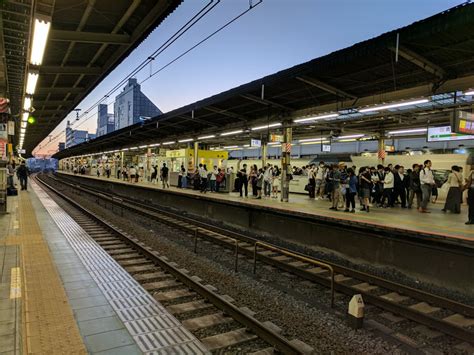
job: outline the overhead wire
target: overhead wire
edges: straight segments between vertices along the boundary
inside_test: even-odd
[[[258,0],[255,4],[251,1],[249,1],[249,8],[243,11],[233,18],[221,26],[213,32],[197,43],[158,69],[143,80],[139,83],[141,84],[145,82],[159,73],[183,57],[207,41],[239,19],[259,5],[264,1],[262,0]],[[77,128],[81,126],[91,118],[96,116],[96,113],[94,113],[80,122],[74,127]],[[51,140],[54,141],[59,138],[63,134],[60,132]],[[105,95],[102,100],[107,98],[111,95]],[[88,114],[89,109],[86,111]],[[124,80],[122,80],[123,85]]]

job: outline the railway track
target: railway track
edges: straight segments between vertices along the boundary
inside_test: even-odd
[[[55,196],[61,206],[93,239],[158,301],[204,344],[209,351],[219,353],[237,351],[241,347],[252,350],[245,353],[262,354],[270,354],[275,352],[287,354],[303,354],[311,352],[311,348],[299,340],[290,341],[279,334],[281,330],[271,322],[261,322],[254,318],[251,309],[237,307],[228,295],[219,295],[215,287],[202,284],[198,276],[189,276],[186,270],[179,269],[177,265],[128,234],[102,219],[41,179],[35,179],[50,195]]]
[[[346,267],[325,261],[320,260],[273,245],[266,244],[245,235],[193,219],[184,215],[161,209],[149,203],[145,203],[129,198],[125,200],[111,194],[100,192],[94,189],[56,179],[60,183],[65,184],[72,189],[89,194],[95,198],[97,202],[107,204],[116,208],[129,210],[159,222],[184,231],[193,238],[195,243],[200,239],[206,240],[232,250],[251,259],[254,264],[255,271],[260,263],[267,264],[295,275],[304,279],[323,285],[350,296],[361,293],[365,302],[392,313],[469,343],[474,343],[474,307],[445,298]],[[331,266],[329,268],[314,265],[318,263]]]

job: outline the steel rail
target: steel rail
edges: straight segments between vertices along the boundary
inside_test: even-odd
[[[257,335],[280,351],[286,354],[303,354],[299,349],[288,340],[267,327],[258,320],[242,311],[234,305],[226,300],[221,296],[207,288],[199,282],[194,280],[167,261],[155,251],[124,232],[119,230],[114,226],[64,194],[37,177],[37,181],[89,217],[109,230],[125,242],[135,248],[141,253],[172,275],[188,287],[207,299],[214,305],[230,316],[235,320],[252,330]]]

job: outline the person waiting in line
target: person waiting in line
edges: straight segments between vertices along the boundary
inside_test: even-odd
[[[20,182],[21,190],[27,190],[27,183],[29,172],[27,167],[26,166],[24,161],[23,160],[17,170],[17,172]]]
[[[338,210],[337,208],[339,201],[340,198],[341,174],[339,170],[339,166],[336,164],[334,164],[332,173],[330,177],[330,180],[332,184],[332,190],[331,195],[332,207],[329,209],[337,211]]]
[[[394,176],[391,169],[387,166],[385,169],[385,174],[383,182],[383,193],[382,197],[381,204],[384,208],[389,207],[394,207],[393,195],[394,181]]]
[[[11,162],[10,161],[7,165],[7,186],[11,188],[14,188],[14,181],[15,171],[14,164]],[[18,175],[18,171],[19,167],[17,170],[17,177]]]
[[[129,175],[130,179],[129,182],[134,183],[136,178],[137,171],[135,167],[132,165],[129,170]]]
[[[163,165],[161,169],[160,170],[160,178],[162,182],[162,189],[169,188],[169,184],[168,180],[169,176],[169,169],[166,164],[167,163],[163,163]]]
[[[332,194],[334,183],[333,185],[332,177],[334,172],[333,165],[329,165],[327,168],[326,172],[325,183],[324,195],[331,203],[332,201]]]
[[[464,224],[469,225],[470,225],[474,224],[474,180],[473,176],[474,174],[474,170],[471,170],[468,177],[466,182],[465,187],[468,191],[467,195],[468,213],[468,221]]]
[[[157,165],[153,165],[155,166],[152,166],[152,171],[153,169],[151,176],[151,182],[152,184],[156,184],[157,183],[158,169]]]
[[[394,196],[393,201],[397,201],[398,197],[400,199],[400,203],[402,208],[406,208],[406,196],[405,181],[404,183],[405,176],[404,167],[402,166],[396,165],[394,169]]]
[[[187,189],[187,173],[185,168],[183,164],[182,164],[180,168],[181,180],[181,188],[185,189],[186,187]]]
[[[120,179],[122,174],[121,173],[121,169],[122,168],[118,167],[116,173],[116,177],[119,181]]]
[[[252,194],[255,198],[258,194],[257,193],[257,186],[258,169],[256,165],[252,165],[250,169],[249,177],[249,181],[251,185],[252,189]]]
[[[352,168],[347,169],[348,177],[347,182],[348,186],[346,189],[346,208],[343,212],[348,212],[355,213],[355,197],[357,192],[357,188],[358,180]]]
[[[273,168],[272,183],[272,198],[278,198],[278,193],[280,186],[280,176],[281,172],[279,168],[276,165],[274,169]]]
[[[306,186],[306,191],[307,189],[310,200],[315,198],[315,191],[316,185],[314,173],[315,173],[315,169],[313,164],[312,163],[309,167],[307,174],[308,178],[308,182]]]
[[[410,172],[409,187],[408,208],[411,209],[413,204],[413,201],[416,195],[416,204],[418,211],[421,207],[422,195],[420,179],[420,166],[417,164],[413,164],[411,174]]]
[[[256,186],[257,191],[257,195],[256,199],[262,199],[262,195],[263,179],[263,170],[261,169],[259,169],[257,173]]]
[[[208,173],[205,165],[201,164],[199,164],[199,170],[198,168],[200,179],[200,192],[202,193],[206,193],[208,188]]]
[[[361,211],[364,211],[369,212],[369,208],[370,198],[372,187],[372,183],[370,169],[366,167],[362,167],[359,172],[359,183],[361,188],[360,191],[362,199],[363,207],[362,205]]]
[[[218,172],[218,170],[217,166],[214,166],[213,170],[210,174],[210,191],[212,192],[216,192],[216,180]]]
[[[200,190],[201,188],[201,181],[200,172],[199,168],[195,168],[194,171],[193,176],[192,174],[193,188],[195,190]]]
[[[313,169],[313,174],[315,181],[315,199],[317,200],[320,198],[324,198],[325,176],[326,170],[325,165],[323,161],[320,161],[319,165]]]
[[[238,174],[237,175],[239,179],[239,184],[238,188],[240,195],[240,197],[243,197],[243,190],[245,190],[245,197],[249,196],[248,195],[248,184],[247,165],[245,164],[243,164],[243,168],[239,170]]]
[[[111,173],[111,169],[109,165],[107,164],[105,168],[106,175],[109,180]]]
[[[265,197],[269,197],[271,196],[272,182],[273,169],[271,164],[267,164],[267,165],[264,170],[263,176],[264,180],[264,195]]]
[[[182,164],[179,170],[178,177],[178,181],[177,186],[178,188],[182,188],[183,173],[182,170],[183,166]]]
[[[460,172],[458,166],[451,166],[451,172],[448,177],[447,182],[449,184],[449,188],[448,192],[444,206],[442,210],[443,212],[450,211],[456,214],[460,214],[461,210],[462,194],[462,189],[464,185],[463,178]]]
[[[420,180],[422,192],[422,202],[420,212],[425,213],[430,213],[427,208],[431,196],[432,190],[435,185],[435,182],[432,170],[431,169],[432,163],[430,160],[426,160],[423,165],[423,169],[420,172]]]
[[[225,176],[224,169],[218,168],[217,170],[216,181],[216,185],[215,192],[219,192],[220,186],[224,184]]]

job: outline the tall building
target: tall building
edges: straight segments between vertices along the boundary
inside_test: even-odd
[[[69,121],[67,122],[66,131],[66,135],[65,148],[69,148],[73,146],[90,140],[96,138],[96,135],[84,130],[76,130],[72,129],[72,128]]]
[[[104,104],[100,104],[98,107],[98,111],[97,132],[97,137],[105,135],[114,131],[115,130],[114,119],[114,114],[108,113],[108,105]]]
[[[115,130],[134,124],[140,121],[140,117],[154,117],[163,113],[141,92],[141,88],[136,79],[131,77],[121,93],[116,97],[114,105],[115,126]]]

